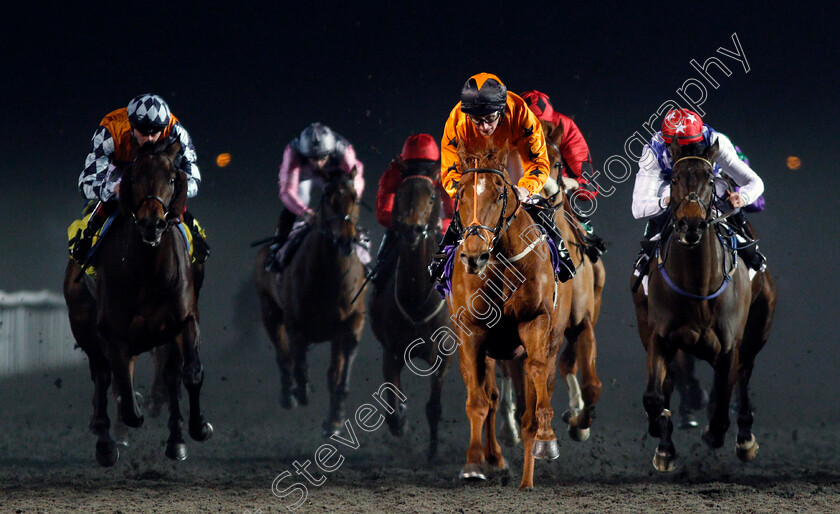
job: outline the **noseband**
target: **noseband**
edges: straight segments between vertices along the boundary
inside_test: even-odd
[[[418,180],[427,181],[430,185],[432,189],[432,193],[434,196],[435,181],[431,178],[425,175],[417,174],[409,175],[403,178],[403,183],[410,180]],[[426,224],[423,226],[423,230],[421,234],[424,239],[428,237],[431,228],[432,220],[427,220]],[[416,206],[412,206],[412,208],[410,212],[416,210]]]
[[[474,210],[473,222],[464,229],[462,240],[474,235],[480,238],[489,245],[488,251],[492,251],[505,231],[510,225],[515,217],[520,205],[514,186],[507,179],[503,171],[487,168],[477,168],[464,171],[463,175],[471,173],[489,173],[497,175],[501,177],[505,185],[505,193],[503,196],[503,208],[495,227],[492,227],[480,224],[477,219],[477,212],[478,208],[477,195]],[[514,195],[515,200],[517,204],[511,215],[505,216],[508,205],[508,195],[506,190],[509,187]],[[482,229],[493,233],[493,237],[489,242],[481,232]],[[456,203],[455,210],[458,211],[457,205],[458,199],[456,195]],[[460,214],[456,218],[460,224]]]

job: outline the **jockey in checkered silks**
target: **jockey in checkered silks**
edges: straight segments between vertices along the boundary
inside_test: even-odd
[[[94,236],[118,207],[119,187],[123,168],[134,160],[138,149],[146,145],[155,145],[168,140],[180,143],[180,149],[173,163],[177,169],[184,172],[188,180],[187,198],[191,198],[197,195],[201,177],[196,161],[196,152],[189,134],[180,122],[171,112],[168,105],[159,95],[143,94],[132,99],[125,108],[118,109],[106,115],[93,135],[84,168],[79,177],[78,186],[80,191],[88,201],[85,211],[85,217],[90,213],[85,229],[75,236],[71,235],[71,254],[78,263],[85,264],[88,259]],[[192,241],[193,260],[202,264],[210,253],[203,230],[188,210],[182,214],[184,223],[189,228]]]

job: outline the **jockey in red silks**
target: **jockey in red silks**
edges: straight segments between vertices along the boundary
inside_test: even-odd
[[[563,160],[563,185],[565,190],[570,192],[576,190],[580,191],[579,195],[581,199],[592,199],[597,195],[597,191],[586,187],[589,183],[584,174],[592,176],[594,172],[589,148],[579,128],[571,118],[554,110],[549,98],[546,94],[532,89],[520,95],[529,107],[541,121],[547,121],[553,126],[559,128],[563,134],[562,140],[558,148]]]
[[[719,150],[714,162],[713,172],[717,176],[723,173],[739,187],[737,191],[729,190],[727,180],[716,181],[716,195],[729,204],[729,209],[741,209],[726,219],[739,236],[739,253],[748,266],[758,271],[765,268],[766,259],[758,250],[754,236],[748,226],[743,214],[744,208],[754,203],[762,196],[764,185],[762,180],[738,154],[728,137],[704,123],[698,114],[687,109],[671,110],[663,120],[662,127],[644,147],[634,185],[632,211],[635,218],[648,220],[644,235],[643,247],[636,262],[637,274],[642,275],[647,273],[654,242],[667,227],[670,198],[670,181],[673,170],[673,161],[669,146],[675,137],[680,145],[701,143],[708,148],[717,142]]]
[[[562,172],[562,187],[569,198],[575,214],[586,232],[586,251],[593,263],[606,251],[605,242],[595,234],[589,216],[594,212],[596,204],[597,189],[591,186],[586,176],[592,177],[595,173],[589,148],[579,128],[571,118],[554,110],[548,95],[539,91],[531,90],[520,95],[539,120],[547,122],[553,127],[562,131],[562,139],[557,148],[563,161]]]
[[[427,176],[434,181],[442,206],[441,229],[442,233],[447,230],[452,219],[454,208],[454,200],[446,192],[441,183],[439,176],[440,164],[439,165],[440,153],[437,144],[431,135],[423,133],[409,136],[404,144],[400,155],[393,159],[379,181],[376,202],[376,214],[378,222],[387,229],[379,248],[376,265],[371,277],[375,287],[381,287],[392,268],[396,237],[392,229],[392,213],[396,194],[405,177],[415,175]]]
[[[308,205],[309,199],[309,189],[313,182],[321,183],[330,172],[340,170],[352,176],[357,195],[360,199],[364,189],[363,165],[357,158],[353,146],[344,138],[325,125],[315,122],[306,127],[298,137],[289,142],[285,148],[278,175],[279,197],[284,207],[280,214],[274,240],[271,246],[272,261],[268,265],[273,270],[277,272],[279,263],[274,259],[276,252],[287,240],[297,218],[301,217],[304,221],[309,222],[314,212]]]
[[[180,143],[180,149],[174,161],[175,167],[187,175],[187,197],[191,198],[197,195],[201,177],[196,161],[197,157],[190,135],[177,118],[172,114],[168,105],[160,96],[147,93],[134,97],[126,107],[112,111],[102,119],[91,140],[89,152],[78,181],[79,190],[89,202],[87,210],[93,209],[84,230],[72,249],[74,259],[81,264],[88,260],[94,235],[116,209],[120,182],[123,168],[133,162],[137,149],[146,146],[153,146],[167,141]],[[209,254],[203,231],[189,212],[185,211],[182,218],[190,230],[193,242],[193,259],[197,262],[204,262]]]

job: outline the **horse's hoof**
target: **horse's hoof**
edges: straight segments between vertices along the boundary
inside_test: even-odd
[[[143,424],[144,420],[144,416],[140,415],[138,416],[132,412],[128,415],[125,414],[127,413],[123,413],[122,418],[123,424],[129,427],[134,428],[140,428]]]
[[[407,418],[403,415],[402,411],[388,416],[387,419],[389,430],[391,434],[397,437],[402,437],[405,433],[405,429]]]
[[[309,401],[309,390],[308,385],[304,387],[296,387],[291,390],[292,394],[296,400],[299,405],[304,406],[308,405]]]
[[[115,465],[119,458],[119,452],[114,441],[98,441],[96,444],[96,459],[99,464],[104,467],[111,467]]]
[[[282,408],[287,410],[292,409],[297,406],[297,401],[293,395],[289,392],[287,393],[281,393],[280,398],[280,404]]]
[[[672,472],[675,468],[676,456],[672,455],[662,452],[657,448],[653,457],[652,462],[654,468],[661,472]]]
[[[701,436],[702,440],[710,447],[714,449],[717,449],[722,447],[724,443],[724,437],[717,438],[712,434],[709,426],[707,425],[703,430]]]
[[[736,443],[735,449],[737,457],[743,462],[751,462],[756,456],[759,446],[753,433],[750,438],[742,443]]]
[[[334,435],[341,435],[342,433],[343,424],[339,422],[324,422],[322,426],[322,438],[330,438]]]
[[[126,437],[118,437],[117,439],[116,437],[114,444],[118,446],[121,446],[125,448],[129,447],[129,445],[128,441]]]
[[[189,434],[192,439],[198,442],[202,442],[206,441],[212,437],[214,429],[210,423],[206,422],[202,424],[195,427],[190,426],[189,430]]]
[[[696,419],[692,414],[682,414],[680,417],[680,421],[677,427],[682,430],[688,430],[696,428],[699,426],[699,422]]]
[[[459,474],[459,479],[463,480],[474,481],[482,481],[486,480],[486,476],[482,468],[481,464],[473,463],[466,463],[462,469]]]
[[[532,451],[532,455],[537,459],[548,459],[552,460],[558,458],[560,454],[559,445],[556,439],[546,440],[535,439]]]
[[[589,439],[590,435],[590,429],[588,428],[583,429],[572,426],[569,426],[568,431],[569,435],[571,439],[577,442],[583,442]]]
[[[172,460],[178,461],[182,461],[186,460],[187,456],[187,447],[185,443],[181,442],[167,442],[165,449],[165,456]]]

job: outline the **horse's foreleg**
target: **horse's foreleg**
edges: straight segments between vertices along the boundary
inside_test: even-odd
[[[671,382],[666,383],[668,365],[663,348],[663,341],[653,333],[647,347],[647,366],[648,380],[647,387],[643,400],[649,423],[649,435],[659,438],[659,443],[653,458],[653,464],[656,469],[663,472],[670,472],[675,468],[676,451],[671,438],[673,427],[669,405],[669,396],[665,389]]]
[[[308,405],[309,399],[309,393],[308,366],[306,351],[308,346],[299,336],[295,336],[286,331],[284,326],[283,330],[286,332],[286,337],[289,345],[293,367],[293,373],[295,385],[291,391],[298,404],[303,406]]]
[[[519,334],[528,352],[525,362],[527,379],[533,382],[536,395],[536,408],[537,430],[533,449],[534,457],[538,459],[556,459],[559,455],[559,447],[551,425],[553,417],[553,410],[550,404],[551,394],[555,372],[554,368],[556,355],[549,355],[549,343],[548,316],[543,316],[533,322],[520,326]]]
[[[134,357],[127,355],[128,341],[116,341],[111,345],[112,349],[109,358],[113,372],[113,376],[119,395],[118,407],[122,421],[125,425],[134,428],[139,428],[143,423],[144,419],[139,407],[134,391],[133,382],[133,365]]]
[[[200,442],[205,441],[212,436],[213,428],[211,424],[205,421],[201,411],[200,402],[200,392],[204,376],[203,368],[199,355],[200,336],[198,323],[194,316],[189,316],[185,321],[180,335],[177,340],[183,363],[181,374],[183,382],[188,394],[189,404],[189,433],[191,438]]]
[[[533,381],[524,377],[525,367],[524,360],[510,361],[515,366],[520,369],[516,372],[522,379],[522,383],[523,409],[521,419],[521,430],[524,453],[523,472],[519,490],[533,489],[533,477],[535,458],[532,450],[535,442],[537,430],[536,405],[536,391]]]
[[[273,297],[265,291],[260,290],[259,293],[262,321],[274,349],[276,362],[279,370],[281,390],[279,399],[281,407],[288,409],[295,407],[297,402],[293,392],[293,373],[294,361],[285,329],[282,324],[283,314]]]
[[[156,363],[160,366],[161,380],[165,386],[168,395],[169,411],[169,418],[168,422],[169,436],[165,448],[165,456],[173,460],[184,461],[187,457],[187,450],[182,431],[183,427],[183,418],[181,414],[179,405],[181,382],[180,372],[182,364],[181,356],[174,344],[169,344],[156,348],[155,353]]]
[[[150,352],[154,367],[154,376],[149,396],[145,404],[146,409],[151,418],[158,418],[163,405],[167,402],[170,395],[165,376],[165,367],[171,353],[170,349],[163,347],[155,347]]]
[[[715,361],[714,372],[714,386],[708,408],[709,416],[709,423],[703,430],[702,438],[711,448],[719,448],[724,444],[725,434],[730,425],[729,406],[737,372],[737,359],[734,349],[724,353],[720,353]]]
[[[426,415],[429,426],[430,434],[430,438],[428,456],[428,460],[431,461],[436,457],[438,446],[438,427],[442,414],[441,400],[443,384],[451,362],[452,362],[451,355],[446,355],[439,351],[437,354],[443,363],[439,366],[432,376],[429,400],[426,405]],[[430,364],[435,362],[430,358]]]
[[[577,363],[580,370],[581,384],[580,394],[584,408],[577,417],[570,419],[570,434],[574,440],[581,441],[588,439],[589,435],[589,429],[595,416],[595,405],[599,399],[602,387],[602,383],[596,373],[597,348],[593,322],[587,317],[583,321],[582,330],[577,339]]]
[[[349,391],[349,384],[353,362],[357,351],[358,340],[351,332],[333,341],[331,347],[331,363],[327,373],[327,377],[330,394],[330,405],[328,417],[323,426],[324,431],[323,435],[327,437],[339,431],[343,425],[345,414],[345,401]]]
[[[693,412],[704,408],[708,402],[708,396],[700,384],[695,372],[695,356],[679,350],[672,361],[671,366],[675,386],[680,396],[680,404],[679,408],[680,420],[679,427],[685,429],[696,427],[698,424],[694,417]]]
[[[404,402],[399,401],[399,397],[390,390],[386,389],[382,394],[382,399],[391,407],[391,411],[386,415],[386,418],[390,432],[397,437],[402,436],[406,419],[405,413],[406,407]],[[383,347],[382,364],[383,380],[392,384],[399,390],[401,389],[401,373],[404,363],[404,361],[401,355],[395,355],[387,349]]]
[[[109,434],[110,422],[107,411],[108,405],[108,391],[112,378],[112,373],[108,361],[97,347],[97,351],[88,353],[89,365],[94,386],[94,392],[92,401],[93,407],[93,414],[90,425],[90,429],[98,438],[96,445],[96,460],[102,466],[109,467],[114,465],[119,460],[119,452],[114,441]]]
[[[470,441],[466,456],[466,462],[460,473],[460,479],[486,479],[482,466],[484,455],[482,444],[482,429],[489,410],[489,402],[484,385],[486,378],[485,359],[479,352],[477,345],[471,342],[458,345],[459,362],[461,374],[467,390],[466,411],[470,424]]]
[[[486,379],[484,385],[485,393],[488,399],[488,410],[484,425],[485,435],[485,443],[484,454],[485,460],[489,465],[499,469],[506,469],[507,466],[496,437],[495,422],[499,401],[499,390],[496,384],[495,367],[495,361],[489,357],[485,357]]]
[[[500,386],[500,392],[499,413],[502,423],[499,436],[503,444],[509,447],[515,446],[521,443],[519,419],[524,409],[521,402],[517,401],[517,395],[522,395],[524,400],[524,390],[522,390],[521,372],[518,377],[518,387],[513,386],[515,379],[514,374],[521,366],[521,360],[505,362],[500,366],[503,371]]]

